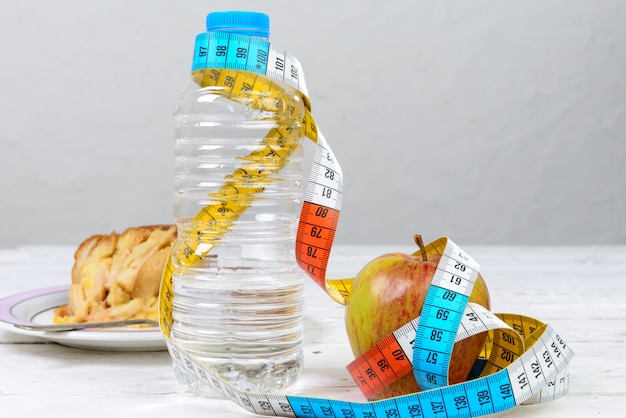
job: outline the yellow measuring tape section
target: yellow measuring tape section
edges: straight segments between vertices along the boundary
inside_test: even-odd
[[[200,87],[219,87],[223,96],[261,112],[269,112],[276,124],[259,144],[259,148],[242,157],[240,167],[224,179],[224,183],[217,193],[208,196],[215,198],[216,202],[205,206],[196,214],[187,227],[191,232],[184,241],[178,240],[167,262],[161,283],[159,308],[160,312],[160,326],[163,333],[169,337],[172,324],[173,274],[175,269],[174,262],[181,270],[198,266],[206,255],[213,249],[254,201],[260,198],[266,186],[274,180],[273,175],[277,173],[285,166],[289,157],[297,147],[301,138],[305,137],[316,143],[318,139],[318,129],[310,111],[310,101],[304,94],[294,97],[285,93],[283,86],[264,76],[251,72],[227,69],[206,69],[195,71],[191,76]],[[349,293],[350,281],[340,280],[325,281],[326,291],[337,301],[344,303]]]

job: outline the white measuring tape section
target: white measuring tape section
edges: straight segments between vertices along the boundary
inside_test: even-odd
[[[523,403],[542,402],[559,398],[568,391],[567,365],[573,356],[571,349],[550,326],[532,318],[514,314],[495,314],[469,300],[480,266],[450,239],[443,237],[428,246],[431,251],[441,255],[433,281],[428,291],[421,315],[391,334],[347,366],[358,387],[367,397],[412,371],[423,392],[372,402],[356,402],[252,392],[239,389],[220,377],[170,339],[173,267],[169,261],[161,285],[159,321],[173,360],[220,393],[249,412],[260,415],[288,417],[401,418],[438,417],[442,418],[482,416],[510,409]],[[352,279],[326,280],[326,270],[341,206],[343,187],[341,168],[328,144],[308,113],[305,118],[306,137],[316,142],[314,161],[306,190],[295,246],[299,265],[337,302],[345,303],[350,292]],[[271,94],[271,79],[299,89],[306,107],[310,109],[302,69],[298,61],[286,52],[261,39],[215,31],[197,36],[192,70],[217,69],[215,80],[221,77],[233,78],[232,82],[227,79],[220,82],[233,88],[233,100],[238,100],[236,91],[244,91],[257,81]],[[488,335],[478,376],[466,382],[448,386],[449,361],[455,342],[484,332]],[[197,218],[209,217],[218,237],[232,226],[239,214],[226,221],[216,221],[213,209],[209,208]],[[193,263],[207,254],[192,245],[180,251],[182,263]],[[238,81],[236,74],[221,74],[222,69],[255,74]],[[239,211],[246,210],[246,205],[240,205]]]

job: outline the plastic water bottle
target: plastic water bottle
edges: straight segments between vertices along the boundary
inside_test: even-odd
[[[303,152],[300,138],[282,167],[253,199],[249,206],[197,266],[189,267],[178,265],[173,274],[172,340],[231,383],[243,389],[267,392],[276,392],[295,383],[302,367],[302,327],[304,274],[296,264],[294,252],[295,237],[303,196]],[[288,119],[284,114],[261,112],[224,96],[223,88],[200,86],[193,81],[179,98],[175,112],[175,184],[174,215],[178,228],[178,241],[212,239],[216,232],[209,227],[196,231],[190,220],[207,204],[218,204],[231,197],[220,195],[220,188],[251,152],[260,148],[263,139],[274,126],[286,124],[296,132],[301,121]],[[261,13],[228,11],[211,13],[207,16],[207,31],[224,31],[269,39],[269,17]],[[220,396],[184,369],[175,369],[176,378],[186,390],[210,396]],[[283,94],[298,96],[296,89],[283,85]]]

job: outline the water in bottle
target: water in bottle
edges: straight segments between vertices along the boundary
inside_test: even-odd
[[[174,215],[178,230],[178,243],[192,241],[211,248],[199,264],[189,267],[172,259],[174,265],[171,339],[231,383],[243,389],[268,392],[278,391],[291,385],[297,380],[302,366],[302,327],[304,274],[296,264],[293,247],[303,196],[303,153],[301,141],[304,135],[300,120],[293,114],[304,114],[304,109],[289,109],[289,113],[261,111],[256,107],[226,96],[224,88],[202,85],[203,73],[212,69],[195,70],[191,84],[178,99],[175,111],[175,182]],[[260,13],[227,11],[207,15],[207,31],[220,31],[267,39],[269,35],[269,17]],[[240,197],[237,204],[244,209],[229,228],[215,228],[215,224],[193,224],[193,217],[207,205],[223,205],[237,194],[225,193],[224,188],[253,187],[257,193]],[[258,163],[254,156],[268,143],[264,138],[276,127],[303,135],[291,135],[289,142],[276,149],[281,156],[268,159],[267,163],[276,167],[265,167],[270,174],[255,174],[247,166]],[[219,395],[183,368],[175,368],[176,377],[185,389],[210,396]],[[290,103],[301,103],[297,90],[280,84],[282,95],[291,96]],[[262,100],[268,92],[249,91],[250,98]],[[231,53],[217,47],[214,54]]]

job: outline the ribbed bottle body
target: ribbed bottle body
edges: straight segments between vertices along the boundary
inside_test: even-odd
[[[301,119],[280,111],[263,111],[253,105],[224,97],[224,89],[192,85],[179,99],[175,113],[175,182],[174,215],[178,228],[178,245],[188,241],[199,243],[199,248],[212,247],[199,264],[187,266],[174,258],[173,289],[172,340],[227,380],[244,389],[263,391],[278,391],[297,381],[302,362],[303,273],[296,263],[293,249],[303,195],[303,160]],[[228,210],[233,201],[244,208],[231,225],[194,222],[194,217],[206,206]],[[175,370],[179,381],[189,390],[211,394],[209,389],[184,370]],[[274,143],[269,149],[266,137],[275,128],[291,133],[283,147]],[[281,157],[265,155],[273,146]],[[297,96],[295,90],[285,86],[284,92]]]

